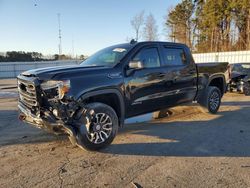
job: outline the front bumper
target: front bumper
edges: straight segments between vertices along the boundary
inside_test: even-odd
[[[30,110],[26,108],[19,102],[18,106],[19,110],[19,119],[22,121],[24,121],[30,124],[34,125],[39,128],[42,128],[44,123],[42,119],[41,118],[36,116],[32,114]]]
[[[47,131],[48,132],[53,133],[58,135],[61,134],[65,134],[69,136],[75,136],[75,131],[72,126],[68,125],[61,121],[54,118],[49,112],[45,112],[46,115],[42,116],[44,117],[37,116],[31,113],[31,111],[25,107],[22,103],[19,102],[18,106],[19,110],[19,119],[24,122],[32,125],[37,128],[43,129]]]
[[[19,110],[19,119],[22,121],[32,125],[36,127],[41,129],[45,129],[46,131],[55,133],[59,134],[63,134],[65,132],[64,128],[63,123],[62,123],[54,118],[53,117],[53,116],[47,114],[47,116],[41,117],[40,116],[40,115],[37,116],[31,113],[32,112],[21,103],[19,102],[18,106]]]
[[[29,77],[25,77],[21,75],[18,78],[19,100],[18,104],[19,112],[19,119],[24,122],[32,125],[37,128],[43,129],[49,132],[56,134],[65,134],[71,138],[71,142],[73,142],[76,135],[76,123],[73,117],[74,113],[79,111],[77,109],[82,107],[78,103],[65,98],[64,102],[49,100],[45,93],[40,89],[40,82],[37,78]],[[54,110],[57,110],[58,113],[54,113]]]

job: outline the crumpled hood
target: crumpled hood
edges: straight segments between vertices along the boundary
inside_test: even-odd
[[[234,79],[241,78],[241,79],[247,76],[247,74],[235,71],[232,71],[231,75],[231,79]]]
[[[77,65],[72,65],[74,66],[68,65],[70,66],[62,66],[50,67],[34,69],[26,71],[22,73],[21,74],[21,75],[29,77],[37,77],[41,79],[50,79],[60,74],[69,74],[83,72],[93,70],[105,69],[108,67],[98,66],[93,66],[85,67]]]

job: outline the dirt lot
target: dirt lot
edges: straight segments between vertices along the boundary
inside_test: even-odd
[[[120,132],[111,146],[99,152],[89,152],[73,147],[65,137],[57,137],[18,121],[17,116],[17,102],[15,89],[3,89],[4,84],[0,85],[0,187],[137,187],[238,187],[250,187],[250,98],[239,94],[225,94],[220,112],[216,115],[205,114],[198,106],[183,106],[171,109],[173,113],[170,117],[140,123],[128,124]]]

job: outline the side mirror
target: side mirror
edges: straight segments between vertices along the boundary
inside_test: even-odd
[[[142,69],[143,67],[143,63],[140,61],[130,61],[129,64],[129,68],[132,69]]]

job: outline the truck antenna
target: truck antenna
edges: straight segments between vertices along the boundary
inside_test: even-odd
[[[138,42],[134,39],[133,38],[130,42],[130,44],[134,44]]]

